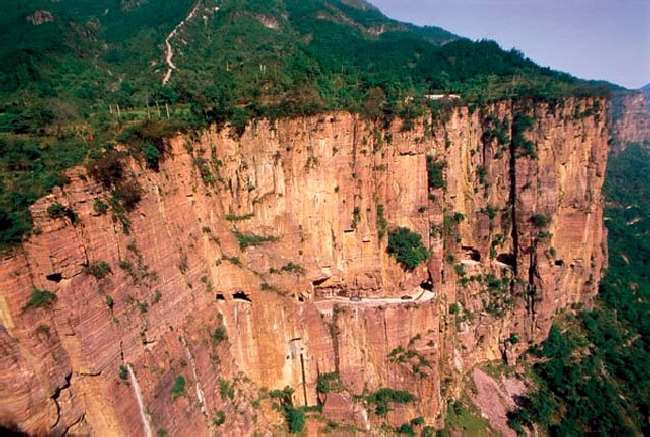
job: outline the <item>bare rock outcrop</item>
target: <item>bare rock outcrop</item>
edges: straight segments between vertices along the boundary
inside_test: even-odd
[[[42,24],[54,21],[54,16],[50,11],[44,10],[37,10],[32,14],[26,17],[26,20],[33,25],[36,26],[42,25]]]
[[[611,104],[612,108],[610,112],[610,123],[614,141],[612,151],[616,153],[625,149],[628,145],[636,143],[642,144],[650,141],[650,103],[647,92],[632,92],[630,93],[623,93],[614,97]]]

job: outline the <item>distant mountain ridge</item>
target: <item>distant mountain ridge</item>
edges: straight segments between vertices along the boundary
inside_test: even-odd
[[[646,96],[646,106],[649,112],[650,112],[650,83],[649,83],[640,89]]]

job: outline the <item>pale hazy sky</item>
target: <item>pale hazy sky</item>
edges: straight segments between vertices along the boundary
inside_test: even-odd
[[[437,25],[459,35],[474,39],[486,38],[495,40],[507,49],[515,47],[523,51],[537,63],[587,79],[603,79],[631,88],[637,88],[650,82],[650,0],[369,0],[387,15],[393,18],[422,25]]]

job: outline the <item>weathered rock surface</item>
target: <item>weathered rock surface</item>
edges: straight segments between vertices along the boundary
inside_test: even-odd
[[[610,115],[610,121],[611,129],[614,140],[612,143],[612,152],[619,152],[625,149],[628,145],[636,143],[642,143],[650,141],[650,100],[647,92],[634,92],[615,96],[612,101]]]
[[[54,17],[50,11],[44,10],[37,10],[32,14],[26,17],[26,20],[34,26],[38,26],[42,24],[54,21]]]
[[[128,236],[111,216],[94,211],[94,200],[110,196],[80,168],[70,171],[71,182],[32,207],[37,233],[0,262],[0,364],[0,421],[36,434],[91,433],[97,435],[149,435],[164,430],[170,435],[249,434],[254,430],[269,432],[285,425],[263,389],[293,388],[295,405],[316,405],[318,374],[338,371],[344,390],[325,403],[324,414],[335,420],[376,427],[384,421],[397,426],[421,415],[430,424],[439,423],[446,399],[458,392],[463,375],[484,359],[513,358],[531,343],[543,340],[557,311],[574,304],[588,304],[596,292],[606,255],[601,190],[606,162],[608,134],[603,100],[567,100],[557,104],[503,101],[474,111],[464,106],[418,120],[408,131],[397,120],[386,130],[346,113],[254,124],[235,140],[228,131],[207,131],[198,138],[173,138],[158,173],[131,162],[128,167],[144,188],[143,200],[131,214]],[[429,262],[408,273],[386,254],[387,237],[377,227],[380,204],[390,226],[406,226],[420,234],[432,253]],[[415,394],[417,401],[395,406],[384,420],[358,397],[385,386]],[[513,117],[521,112],[536,120],[524,136],[536,145],[537,158],[525,157],[509,143]],[[426,155],[445,162],[446,189],[428,189]],[[58,297],[49,307],[23,309],[34,287],[53,291]],[[55,201],[76,210],[80,223],[48,217],[46,209]],[[242,249],[233,231],[273,237],[271,241]],[[106,261],[113,272],[101,280],[87,273],[85,265]],[[492,135],[490,118],[505,123],[505,145]],[[418,302],[420,286],[434,290],[435,298]],[[380,302],[372,298],[414,295],[412,300]],[[549,218],[548,225],[536,226],[532,219],[536,214]],[[221,411],[226,415],[223,426],[212,421]],[[332,297],[363,296],[361,302]],[[292,263],[305,269],[284,268]]]

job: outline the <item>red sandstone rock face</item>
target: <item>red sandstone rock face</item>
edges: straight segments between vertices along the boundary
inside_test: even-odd
[[[80,168],[70,171],[71,183],[35,204],[32,211],[37,232],[0,265],[0,342],[3,348],[0,388],[0,423],[14,423],[31,433],[91,432],[100,435],[149,435],[165,429],[170,435],[247,434],[283,426],[263,389],[293,388],[295,405],[316,405],[318,374],[338,371],[344,390],[325,403],[324,416],[366,427],[387,422],[397,426],[421,415],[430,424],[439,423],[446,399],[458,392],[461,379],[477,362],[502,356],[511,358],[546,335],[555,312],[574,303],[588,303],[596,292],[605,257],[601,191],[606,161],[608,135],[602,100],[568,100],[557,105],[502,102],[472,112],[463,106],[442,117],[418,120],[413,130],[403,131],[399,121],[384,132],[350,114],[340,113],[276,122],[259,121],[236,140],[227,132],[206,131],[196,140],[180,137],[171,140],[159,172],[147,171],[133,161],[128,167],[144,188],[144,197],[130,218],[129,235],[108,215],[98,215],[93,208],[94,200],[109,195]],[[386,236],[378,238],[377,207],[382,204],[390,226],[406,226],[421,234],[432,255],[428,264],[406,273],[386,252]],[[511,123],[515,113],[530,113],[536,120],[526,137],[536,144],[538,159],[522,157],[486,134],[488,115]],[[418,397],[415,403],[395,406],[385,419],[374,415],[374,407],[350,400],[383,387],[406,390]],[[426,155],[446,161],[446,190],[427,190]],[[418,293],[431,280],[436,297],[425,302],[371,303],[370,298]],[[58,297],[51,307],[23,310],[33,287],[51,290]],[[81,218],[78,225],[47,217],[47,206],[56,201],[73,208]],[[273,241],[241,250],[233,231],[274,237]],[[108,262],[113,272],[101,281],[86,273],[84,265],[100,261]],[[530,220],[537,213],[551,218],[548,228],[538,230]],[[185,381],[184,392],[172,399],[172,390],[179,376]],[[362,302],[329,298],[334,295],[366,297]],[[227,423],[217,427],[212,419],[222,410]],[[289,262],[303,266],[304,271],[281,271]],[[491,280],[512,279],[496,292]],[[455,212],[464,215],[459,224],[451,219]],[[46,279],[52,273],[61,275],[58,282]],[[222,326],[228,339],[214,333]],[[573,116],[594,107],[589,116]]]
[[[614,147],[613,151],[618,152],[622,151],[630,144],[650,141],[650,113],[647,94],[640,92],[628,94],[615,98],[612,103],[611,118],[611,127],[612,133],[616,141],[613,142]]]

